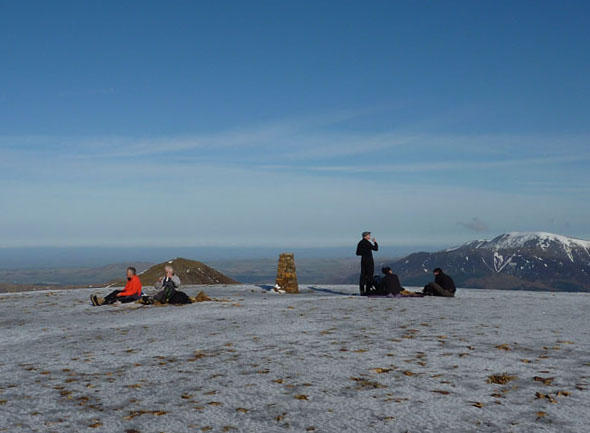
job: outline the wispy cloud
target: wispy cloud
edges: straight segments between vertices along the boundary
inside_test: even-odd
[[[0,179],[33,182],[38,180],[70,182],[74,179],[94,179],[99,183],[148,182],[154,184],[163,180],[170,181],[176,178],[192,178],[193,172],[211,169],[233,173],[290,172],[292,177],[316,175],[342,179],[353,176],[377,183],[396,176],[396,187],[408,175],[438,176],[437,182],[448,183],[459,184],[477,182],[480,186],[509,187],[517,191],[549,191],[571,174],[567,167],[590,161],[590,153],[584,136],[545,137],[496,135],[408,134],[389,132],[344,131],[359,112],[350,112],[281,120],[254,127],[181,137],[138,138],[134,137],[54,137],[44,136],[0,137]],[[587,179],[581,171],[574,182],[570,178],[568,191],[574,193],[580,189],[580,179]],[[529,173],[526,184],[509,180],[516,177],[522,181],[524,172]],[[554,186],[534,185],[535,181],[547,180]]]
[[[140,159],[166,157],[179,161],[204,160],[235,163],[300,166],[309,170],[340,172],[388,171],[409,172],[444,169],[492,168],[533,164],[563,163],[590,158],[588,144],[590,137],[586,135],[547,136],[492,134],[456,134],[429,132],[410,132],[402,128],[380,132],[353,129],[355,118],[366,113],[358,110],[279,120],[256,126],[232,128],[216,132],[179,136],[157,137],[133,137],[117,136],[95,137],[50,137],[44,136],[0,137],[0,148],[16,150],[30,156],[50,149],[58,155],[75,159],[114,159],[121,158]]]
[[[506,159],[494,160],[490,161],[466,160],[428,161],[420,162],[389,164],[378,164],[338,165],[302,166],[301,168],[311,171],[363,173],[388,172],[399,172],[403,173],[414,172],[424,172],[458,170],[481,169],[487,169],[536,165],[546,165],[563,164],[575,162],[581,162],[590,160],[590,154],[589,156],[577,157],[570,156],[529,158]]]
[[[473,217],[470,221],[464,222],[458,222],[459,225],[477,233],[481,233],[488,232],[489,228],[488,224],[483,221],[477,217]]]
[[[345,235],[368,225],[392,243],[443,243],[490,229],[479,217],[465,221],[465,215],[485,215],[497,230],[548,229],[530,222],[539,221],[538,215],[556,219],[552,229],[567,221],[582,238],[588,212],[585,186],[590,180],[583,167],[590,159],[590,152],[582,136],[553,137],[411,133],[407,131],[367,131],[351,128],[354,112],[335,115],[283,120],[260,126],[180,137],[56,137],[44,136],[0,137],[0,192],[3,204],[10,203],[10,212],[3,213],[0,236],[6,244],[17,245],[26,240],[39,244],[77,243],[155,243],[161,241],[160,227],[167,226],[172,244],[216,243],[218,232],[225,243],[252,243],[252,234],[267,233],[278,246],[286,241],[308,245],[320,236],[330,245],[341,244]],[[157,203],[174,202],[175,212],[167,214]]]

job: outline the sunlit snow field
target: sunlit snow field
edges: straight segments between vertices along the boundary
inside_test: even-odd
[[[130,305],[91,307],[88,297],[92,290],[0,294],[0,431],[13,432],[217,432],[343,432],[475,432],[586,432],[590,421],[590,296],[581,294],[459,290],[456,299],[433,298],[369,299],[349,295],[357,290],[352,286],[303,287],[300,295],[274,295],[255,285],[184,288],[191,296],[202,288],[211,296],[227,302],[206,302],[179,307]],[[488,383],[489,375],[508,374],[506,384]]]

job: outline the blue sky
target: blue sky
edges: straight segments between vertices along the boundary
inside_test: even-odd
[[[447,245],[515,230],[541,230],[590,238],[590,170],[590,31],[588,2],[521,1],[253,2],[143,1],[3,1],[0,5],[0,246],[210,246],[334,247],[356,243],[362,230],[372,230],[384,245]]]

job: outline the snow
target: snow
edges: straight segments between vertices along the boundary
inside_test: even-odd
[[[485,266],[492,271],[495,271],[495,269],[492,269],[488,264],[482,256],[481,259]]]
[[[444,250],[444,252],[452,252],[460,249],[461,248],[466,246],[478,249],[482,244],[484,244],[490,241],[486,240],[473,240],[461,245],[449,248]]]
[[[544,232],[511,232],[499,236],[489,241],[478,240],[468,242],[459,247],[450,248],[443,251],[446,252],[452,252],[464,247],[496,251],[506,249],[519,249],[531,246],[531,244],[544,250],[556,246],[562,249],[572,263],[575,262],[573,251],[577,251],[581,250],[590,256],[590,241]],[[495,262],[498,258],[503,262],[502,256],[495,257],[493,257]],[[498,265],[495,264],[494,268],[498,272]]]
[[[508,265],[513,263],[511,263],[512,259],[516,256],[514,254],[510,256],[507,260],[504,260],[504,257],[500,254],[496,252],[494,252],[494,268],[497,273],[499,273]]]
[[[544,232],[509,232],[482,246],[483,248],[506,249],[522,248],[527,243],[532,241],[536,242],[536,245],[543,249],[548,249],[552,243],[556,243],[561,244],[564,249],[571,251],[572,248],[581,248],[586,250],[590,250],[590,241]]]
[[[546,250],[554,243],[560,244],[566,251],[570,251],[575,248],[580,248],[586,251],[590,256],[590,241],[565,236],[546,232],[509,232],[497,237],[492,240],[478,240],[470,241],[460,246],[447,249],[443,252],[451,252],[459,249],[465,246],[471,247],[476,249],[480,248],[496,250],[501,249],[515,249],[522,248],[529,242],[534,241],[539,248]]]
[[[280,432],[357,432],[364,431],[387,432],[585,432],[590,421],[590,332],[587,324],[590,296],[581,294],[459,290],[456,298],[371,299],[349,296],[357,290],[354,286],[301,287],[300,295],[274,295],[254,285],[204,287],[210,296],[227,300],[176,307],[128,305],[91,307],[87,299],[92,290],[52,291],[0,295],[0,432],[123,432],[128,431],[177,433],[199,431]],[[487,384],[487,376],[506,373],[517,377],[506,385]],[[553,379],[548,386],[532,378],[536,376]],[[558,403],[546,398],[535,398],[536,391],[548,395]],[[191,287],[186,291],[192,294],[203,288]],[[558,391],[569,391],[570,396],[557,396]]]

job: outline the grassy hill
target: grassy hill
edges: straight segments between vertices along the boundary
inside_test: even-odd
[[[141,273],[139,275],[143,285],[148,286],[154,285],[159,278],[165,275],[164,267],[169,264],[172,265],[177,276],[181,279],[181,283],[185,285],[210,284],[238,284],[238,282],[207,265],[199,261],[182,258],[176,258],[153,266]],[[127,282],[122,279],[109,284],[112,286],[122,286]]]

